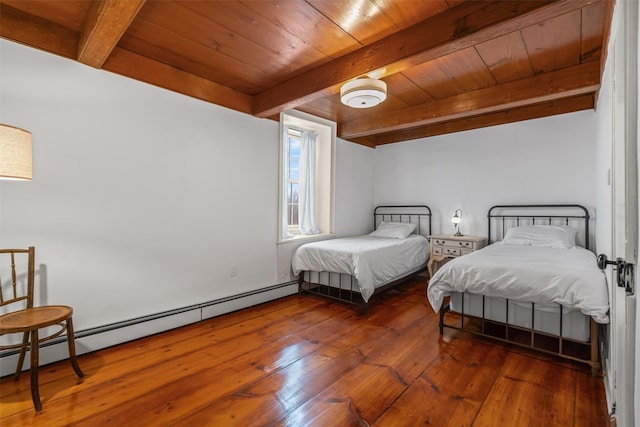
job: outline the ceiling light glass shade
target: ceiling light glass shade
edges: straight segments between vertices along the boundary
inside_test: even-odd
[[[2,124],[0,124],[0,179],[28,180],[32,180],[32,137],[31,133],[25,130]]]
[[[385,82],[380,80],[368,78],[363,78],[350,81],[344,84],[341,88],[340,94],[342,103],[353,108],[369,108],[378,105],[386,99],[387,95],[387,86]]]

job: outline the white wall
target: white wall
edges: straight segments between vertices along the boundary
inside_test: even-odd
[[[335,228],[336,234],[341,236],[366,234],[373,230],[373,221],[374,193],[373,189],[374,177],[374,158],[375,150],[338,139],[336,161],[336,221]]]
[[[33,182],[1,182],[0,187],[0,243],[3,247],[36,245],[41,302],[73,305],[76,331],[221,298],[282,283],[278,266],[291,264],[276,246],[278,189],[278,123],[246,115],[99,70],[0,39],[0,122],[30,130],[33,134]],[[372,208],[372,150],[340,141],[338,146],[336,231],[343,234],[359,233]],[[238,270],[237,277],[229,277],[232,267]]]
[[[597,201],[595,188],[596,148],[594,111],[584,111],[546,118],[381,146],[375,150],[375,202],[424,202],[432,207],[434,232],[453,233],[454,229],[450,221],[455,209],[460,208],[463,214],[460,230],[463,234],[487,236],[486,214],[489,208],[496,204],[533,203],[581,203],[593,212]]]

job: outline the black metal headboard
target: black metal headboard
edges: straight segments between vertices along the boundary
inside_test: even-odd
[[[522,225],[565,225],[573,227],[577,232],[577,243],[589,250],[589,224],[590,216],[588,211],[584,206],[576,204],[551,204],[549,205],[497,205],[490,208],[488,212],[488,239],[490,244],[502,239],[506,231],[510,228]],[[492,223],[496,226],[492,228]]]
[[[416,224],[416,233],[425,236],[429,236],[432,232],[432,216],[431,209],[426,205],[379,205],[374,210],[374,229],[377,229],[378,225],[383,221],[410,222]]]

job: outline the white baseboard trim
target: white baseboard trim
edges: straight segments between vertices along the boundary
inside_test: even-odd
[[[129,320],[75,332],[76,353],[79,355],[102,349],[190,324],[294,294],[298,291],[297,281],[293,281],[204,303]],[[65,335],[41,345],[39,353],[40,366],[66,359],[69,355]],[[0,376],[10,375],[15,372],[18,359],[18,351],[4,351],[0,356]],[[27,370],[29,366],[29,351],[23,366],[23,370]]]

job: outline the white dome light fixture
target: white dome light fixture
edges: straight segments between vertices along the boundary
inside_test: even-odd
[[[369,78],[360,78],[348,82],[343,85],[340,90],[341,102],[346,105],[355,108],[368,108],[376,106],[385,100],[387,96],[387,86],[385,82],[380,80]]]

